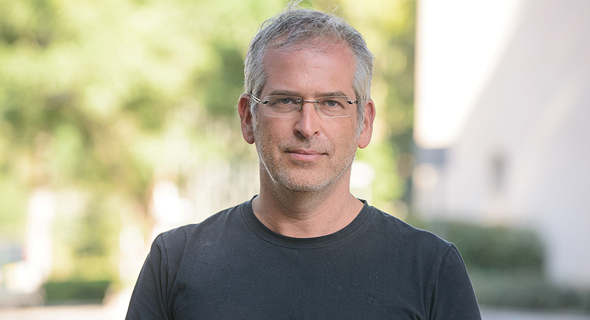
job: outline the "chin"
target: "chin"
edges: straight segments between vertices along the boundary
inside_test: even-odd
[[[270,161],[261,161],[261,169],[265,171],[264,174],[276,187],[298,192],[317,192],[325,190],[337,182],[350,166],[352,162],[353,156],[349,160],[339,166],[325,166],[309,163],[302,163],[295,165],[288,161],[278,161],[270,157]],[[259,157],[259,159],[269,159],[265,157]]]
[[[306,184],[298,183],[294,183],[290,181],[286,183],[282,183],[286,188],[293,191],[302,192],[317,192],[323,190],[330,185],[332,184],[330,183],[322,183],[324,184],[319,183],[311,184],[313,183]]]
[[[319,175],[310,173],[277,172],[272,179],[277,183],[292,191],[305,192],[316,192],[324,190],[333,184],[340,177],[342,173],[331,176]]]

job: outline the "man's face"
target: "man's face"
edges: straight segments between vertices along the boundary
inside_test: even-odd
[[[357,104],[347,105],[350,109],[350,116],[334,118],[320,118],[312,103],[305,103],[301,111],[292,117],[282,118],[265,116],[263,104],[257,110],[257,123],[253,131],[253,137],[261,163],[272,181],[292,190],[301,191],[319,191],[331,185],[342,177],[346,177],[344,182],[348,183],[351,165],[358,147],[365,147],[370,139],[370,129],[364,128],[359,137],[357,133]],[[355,70],[355,60],[349,48],[344,45],[331,45],[324,48],[308,48],[304,46],[287,49],[274,49],[267,52],[264,58],[264,63],[267,79],[260,98],[286,92],[308,101],[328,95],[340,92],[352,100],[356,100],[352,84]],[[372,113],[367,120],[372,123]],[[374,110],[370,101],[371,113]]]

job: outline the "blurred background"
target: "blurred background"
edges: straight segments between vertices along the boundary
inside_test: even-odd
[[[93,315],[90,319],[122,318],[133,286],[152,239],[160,232],[185,224],[199,222],[218,211],[250,199],[258,190],[258,166],[255,148],[242,141],[236,103],[243,90],[243,63],[248,43],[260,24],[285,6],[286,0],[117,0],[0,0],[0,315],[7,319],[28,312],[28,319],[42,318],[50,312],[62,312],[60,320],[75,310]],[[590,1],[510,0],[499,1],[431,0],[318,0],[300,5],[338,13],[362,33],[376,58],[372,94],[378,111],[371,145],[357,154],[350,186],[355,195],[418,227],[428,229],[455,243],[464,257],[480,303],[487,308],[525,308],[545,312],[567,309],[580,313],[590,313],[590,125]]]

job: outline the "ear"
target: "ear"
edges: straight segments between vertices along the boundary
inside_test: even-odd
[[[367,147],[371,139],[373,128],[373,124],[375,117],[376,112],[374,103],[371,99],[364,105],[364,117],[362,130],[359,137],[358,146],[360,149]]]
[[[249,144],[253,144],[254,142],[253,125],[252,120],[253,122],[250,106],[250,96],[245,93],[240,96],[238,104],[238,112],[240,117],[241,127],[242,133],[244,138]]]

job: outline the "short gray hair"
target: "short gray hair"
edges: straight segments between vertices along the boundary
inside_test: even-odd
[[[367,47],[366,43],[361,34],[340,17],[320,11],[300,8],[295,2],[288,5],[286,10],[264,22],[250,44],[244,64],[245,84],[245,92],[259,97],[266,82],[266,75],[263,64],[264,56],[269,49],[286,48],[302,44],[320,45],[320,40],[328,40],[332,42],[342,42],[346,43],[354,55],[356,63],[356,69],[353,82],[353,88],[358,101],[357,110],[360,128],[364,118],[364,104],[369,101],[374,57]],[[255,117],[257,104],[251,99],[250,108]]]

